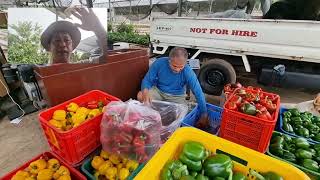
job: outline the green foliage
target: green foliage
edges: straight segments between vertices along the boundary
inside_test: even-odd
[[[112,23],[109,22],[107,26],[107,28],[108,32],[112,32],[113,31],[113,27]]]
[[[149,43],[149,35],[140,35],[136,33],[126,33],[112,32],[110,33],[109,31],[108,36],[108,41],[113,43],[116,42],[125,42],[137,44],[142,45],[146,45],[146,47]]]
[[[117,32],[122,33],[134,33],[134,26],[131,24],[127,24],[124,22],[121,23],[121,24],[117,26]]]
[[[8,59],[10,63],[17,63],[15,64],[23,63],[42,64],[47,63],[49,59],[49,55],[48,54],[41,45],[40,43],[41,29],[39,25],[38,27],[38,24],[33,25],[32,22],[23,21],[25,22],[18,22],[17,26],[16,24],[10,26],[14,32],[9,33],[8,42]]]

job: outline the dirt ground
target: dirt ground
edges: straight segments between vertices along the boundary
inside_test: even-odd
[[[37,117],[38,112],[24,116],[22,121],[17,125],[11,124],[8,118],[5,117],[4,119],[0,120],[0,147],[2,147],[0,153],[0,177],[4,175],[17,167],[23,163],[29,160],[33,157],[45,151],[50,150],[44,136]],[[274,92],[280,95],[282,103],[297,103],[313,99],[316,93],[317,92],[305,92],[301,90],[272,88],[263,87],[269,91]],[[219,104],[219,98],[215,96],[207,96],[207,102],[215,104]],[[254,81],[243,79],[240,81],[243,82],[247,85],[254,85]]]

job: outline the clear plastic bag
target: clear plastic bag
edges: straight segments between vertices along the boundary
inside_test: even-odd
[[[176,129],[180,127],[182,121],[188,112],[188,106],[186,105],[168,102],[162,101],[153,100],[151,106],[152,108],[160,113],[162,123],[161,134],[161,142],[164,143],[171,135]]]
[[[158,112],[147,106],[146,106],[139,102],[134,100],[130,100],[126,102],[112,102],[107,105],[106,109],[101,122],[101,141],[103,150],[109,152],[118,154],[140,162],[145,162],[152,157],[154,153],[159,149],[160,142],[161,118],[159,112]]]

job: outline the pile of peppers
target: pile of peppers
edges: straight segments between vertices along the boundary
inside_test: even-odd
[[[312,170],[310,171],[320,172],[319,164],[317,163],[320,163],[320,144],[311,144],[304,138],[300,137],[296,138],[288,136],[278,132],[274,132],[271,139],[269,149],[270,153],[292,163],[302,166],[307,169]]]
[[[246,176],[238,172],[233,174],[233,165],[232,161],[230,157],[224,154],[219,154],[211,155],[210,151],[206,150],[204,146],[200,142],[189,141],[184,144],[182,151],[178,157],[178,159],[167,162],[161,172],[161,180],[207,180],[211,179],[218,180],[247,180]]]
[[[294,108],[287,111],[285,111],[282,115],[282,127],[284,131],[298,135],[307,138],[309,138],[315,141],[319,141],[320,143],[320,117],[315,116],[314,117],[312,113],[308,112],[299,112],[298,109]]]
[[[255,116],[262,119],[267,120],[272,120],[273,113],[278,109],[277,105],[276,105],[279,98],[279,96],[277,95],[269,95],[267,96],[265,92],[263,92],[261,88],[256,88],[249,86],[248,87],[239,89],[231,96],[230,97],[225,105],[225,108],[230,110],[237,111],[241,112],[245,114]]]

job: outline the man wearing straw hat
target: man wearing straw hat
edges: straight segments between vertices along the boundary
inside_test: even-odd
[[[77,47],[80,42],[81,38],[81,34],[78,28],[79,27],[85,30],[89,31],[93,31],[97,37],[99,46],[102,51],[102,56],[99,57],[99,62],[103,62],[106,60],[107,52],[107,34],[102,25],[97,17],[94,13],[92,9],[78,8],[74,8],[70,11],[74,16],[81,20],[82,24],[76,24],[66,21],[57,21],[53,23],[42,33],[41,38],[41,44],[47,51],[51,53],[51,64],[64,63],[69,63],[73,50]]]

